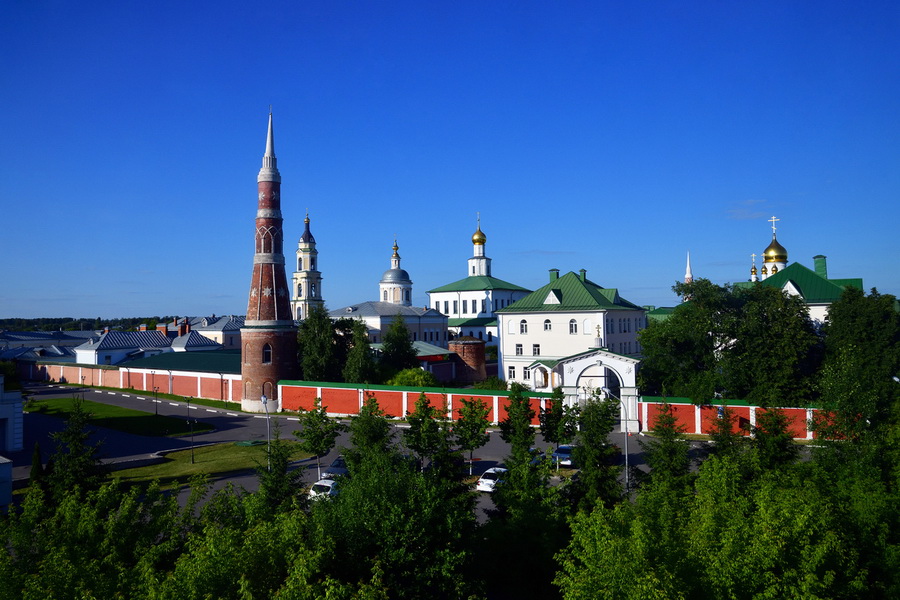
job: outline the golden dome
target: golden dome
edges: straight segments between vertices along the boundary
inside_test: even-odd
[[[773,238],[771,242],[764,252],[764,263],[786,263],[788,258],[787,250],[779,243],[773,232]]]
[[[481,230],[479,226],[476,232],[472,236],[472,240],[473,244],[478,245],[484,245],[486,241],[486,236]]]

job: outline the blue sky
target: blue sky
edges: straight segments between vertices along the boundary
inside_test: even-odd
[[[672,305],[671,285],[684,276],[686,251],[691,251],[694,275],[720,283],[747,280],[751,253],[761,254],[771,239],[770,216],[779,217],[778,238],[793,260],[811,267],[814,254],[826,254],[831,277],[862,277],[867,288],[900,295],[898,224],[900,185],[900,2],[267,2],[87,2],[11,0],[0,4],[0,231],[0,317],[115,317],[165,315],[244,314],[251,272],[257,172],[263,155],[268,107],[273,104],[289,266],[309,209],[328,308],[374,299],[396,233],[403,265],[414,281],[414,304],[425,305],[427,290],[463,278],[479,211],[495,276],[534,289],[547,282],[547,269],[588,270],[588,278],[638,304]]]

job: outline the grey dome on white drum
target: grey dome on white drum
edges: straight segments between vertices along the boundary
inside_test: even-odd
[[[395,239],[392,249],[393,253],[391,257],[391,268],[384,272],[383,276],[379,284],[379,301],[407,306],[411,306],[412,284],[408,272],[400,267],[400,257],[398,251],[399,247]]]

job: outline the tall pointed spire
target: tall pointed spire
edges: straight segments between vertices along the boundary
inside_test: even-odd
[[[693,282],[693,278],[692,273],[690,257],[690,253],[688,250],[687,254],[687,258],[686,271],[685,276],[684,283],[688,284]]]
[[[268,123],[268,129],[266,146],[266,150],[262,160],[262,166],[259,172],[258,178],[258,182],[266,181],[281,182],[281,177],[277,167],[277,160],[274,149],[273,116],[270,108]]]

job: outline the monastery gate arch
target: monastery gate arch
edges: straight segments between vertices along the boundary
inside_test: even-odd
[[[609,388],[620,400],[620,415],[621,431],[640,432],[638,407],[639,393],[636,383],[636,377],[641,360],[603,350],[593,350],[560,360],[554,368],[566,399],[566,404],[583,404],[597,391],[604,387]]]

